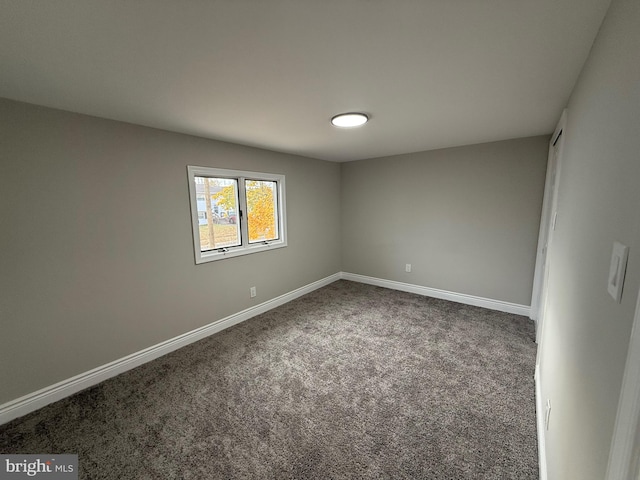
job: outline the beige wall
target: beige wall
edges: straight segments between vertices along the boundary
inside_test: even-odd
[[[342,267],[343,271],[530,306],[537,239],[544,185],[549,136],[536,137],[439,150],[346,163],[342,165]],[[405,273],[406,263],[412,264],[412,273]]]
[[[8,101],[0,100],[0,305],[0,404],[158,343],[340,271],[339,202],[340,168],[338,164],[260,150]],[[289,247],[195,266],[194,260],[186,168],[187,164],[286,174]],[[249,299],[249,286],[257,286],[258,298]]]
[[[552,409],[550,426],[546,436],[549,480],[603,480],[605,474],[640,277],[640,3],[636,0],[613,0],[589,58],[570,99],[559,195],[559,213],[556,233],[549,254],[549,299],[540,352],[542,398],[551,400]],[[622,304],[616,304],[606,291],[612,247],[616,240],[631,247]]]

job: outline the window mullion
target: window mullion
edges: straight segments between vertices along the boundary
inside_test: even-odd
[[[238,191],[240,210],[241,214],[239,215],[240,221],[240,227],[242,243],[243,248],[249,246],[248,229],[248,217],[246,195],[246,183],[244,177],[240,177],[238,180]]]

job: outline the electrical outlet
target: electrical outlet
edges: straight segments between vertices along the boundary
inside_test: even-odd
[[[250,297],[252,298],[256,297],[257,293],[256,291],[256,287],[255,286],[250,288]]]
[[[550,418],[551,406],[550,401],[551,400],[547,399],[545,413],[545,429],[548,430],[549,430],[549,426]]]
[[[412,271],[412,267],[411,264],[406,264],[405,269],[406,272],[410,272]]]

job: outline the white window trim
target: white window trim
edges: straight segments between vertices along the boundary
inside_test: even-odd
[[[195,259],[195,263],[199,264],[280,248],[287,246],[285,179],[285,175],[195,166],[187,166],[188,176],[192,229]],[[240,225],[242,244],[238,246],[202,252],[201,249],[195,180],[196,176],[205,177],[212,177],[233,178],[237,179],[239,184],[245,180],[264,180],[277,182],[277,203],[279,239],[256,244],[249,244],[248,240],[247,217],[244,195],[240,195],[238,208],[243,213],[237,217]]]

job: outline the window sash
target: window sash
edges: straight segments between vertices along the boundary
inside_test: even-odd
[[[231,216],[231,212],[235,212],[236,218],[239,209],[238,192],[238,181],[234,178],[212,177],[207,177],[197,176],[195,179],[197,193],[197,184],[204,184],[204,192],[202,199],[198,198],[196,202],[203,202],[205,211],[201,210],[200,203],[197,206],[199,218],[202,212],[207,223],[199,222],[199,228],[200,250],[202,253],[225,248],[230,248],[242,245],[241,228],[240,224],[236,221],[233,227],[228,224],[224,225],[226,228],[221,232],[219,228],[218,234],[223,234],[218,242],[215,233],[215,224],[223,226],[222,218]],[[230,205],[220,205],[220,199],[215,204],[211,201],[216,195],[228,187],[232,187],[233,197],[228,200]],[[213,240],[214,244],[208,243],[208,248],[204,247],[202,240],[203,236],[207,237],[207,233],[209,237],[209,241]],[[211,185],[210,180],[218,181],[218,185]],[[219,187],[215,193],[210,192],[212,188]],[[229,239],[225,242],[223,239],[225,234]],[[209,209],[211,213],[211,217],[209,217]],[[231,229],[235,230],[232,235]],[[203,229],[204,224],[207,228]],[[207,196],[210,198],[207,202]]]
[[[253,244],[266,242],[277,241],[280,234],[278,208],[278,198],[277,189],[278,182],[273,180],[255,179],[244,179],[243,186],[244,184],[244,195],[246,203],[247,203],[246,212],[248,239],[249,244]],[[274,221],[273,228],[274,226],[274,235],[267,238],[261,238],[251,239],[251,235],[252,231],[251,226],[252,221],[249,202],[249,193],[255,186],[247,186],[250,182],[273,183],[272,192],[273,213]],[[262,185],[256,188],[263,188]]]

